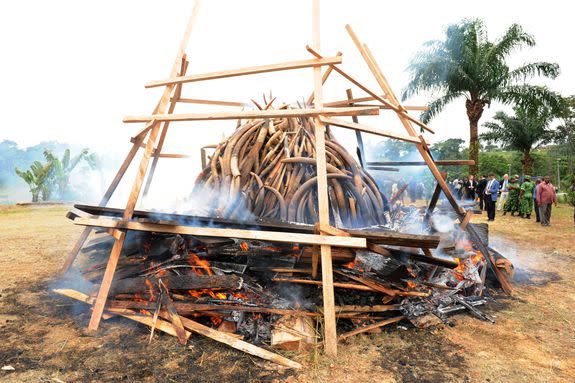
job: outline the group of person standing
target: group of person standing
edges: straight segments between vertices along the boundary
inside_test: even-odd
[[[520,179],[518,175],[514,175],[509,182],[506,193],[502,190],[500,205],[503,201],[503,215],[510,213],[513,217],[517,212],[517,216],[527,219],[531,219],[532,212],[535,211],[536,218],[536,222],[540,222],[542,226],[550,226],[551,213],[553,204],[557,207],[557,200],[556,189],[550,181],[550,177],[536,178],[534,182],[529,175],[524,176],[524,180],[520,184]]]
[[[503,215],[509,214],[529,220],[535,210],[536,222],[540,222],[542,226],[550,226],[552,205],[557,206],[557,197],[555,188],[551,182],[549,176],[532,180],[530,175],[524,175],[522,182],[518,174],[510,178],[506,173],[501,180],[497,180],[494,173],[487,175],[482,175],[479,181],[475,181],[473,174],[461,181],[456,178],[451,183],[452,191],[463,200],[472,200],[479,199],[479,209],[487,211],[488,221],[494,221],[496,210],[503,211]]]

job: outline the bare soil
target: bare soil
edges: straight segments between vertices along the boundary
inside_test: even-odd
[[[498,321],[495,325],[482,322],[463,314],[454,316],[449,324],[435,329],[417,330],[404,323],[386,329],[380,334],[359,335],[340,344],[338,359],[331,360],[316,352],[285,354],[305,364],[301,372],[283,369],[198,336],[193,336],[185,348],[172,337],[159,334],[148,344],[149,330],[128,320],[115,318],[103,322],[98,337],[84,335],[90,313],[87,306],[53,294],[50,289],[63,283],[53,277],[81,230],[65,218],[66,206],[0,206],[0,367],[13,366],[13,371],[0,370],[1,382],[267,382],[571,382],[575,381],[575,230],[572,219],[573,207],[563,206],[553,212],[552,227],[544,228],[531,221],[507,216],[498,218],[490,226],[491,243],[514,262],[517,272],[512,297],[501,296],[497,291],[490,291],[496,298],[484,309]],[[485,217],[474,217],[475,222],[485,222]]]

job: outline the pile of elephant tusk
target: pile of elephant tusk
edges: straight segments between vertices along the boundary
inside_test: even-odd
[[[316,223],[318,218],[316,171],[313,118],[293,118],[263,119],[250,120],[239,125],[232,135],[219,144],[196,180],[194,194],[201,192],[208,196],[207,208],[212,216],[235,219],[244,217],[247,211],[256,218],[305,223]],[[335,139],[328,129],[326,136],[328,191],[330,207],[330,219],[336,226],[355,227],[385,224],[383,197],[373,179]]]

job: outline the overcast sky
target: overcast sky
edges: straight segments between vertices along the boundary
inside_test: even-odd
[[[193,0],[40,1],[21,0],[0,2],[0,44],[2,55],[0,62],[0,104],[3,110],[0,138],[14,140],[23,148],[47,139],[92,147],[96,150],[123,153],[129,149],[129,138],[140,129],[141,125],[121,123],[123,115],[150,114],[161,93],[160,89],[143,89],[146,82],[167,78],[193,4]],[[572,51],[571,33],[566,32],[573,21],[573,13],[567,2],[513,1],[412,1],[407,2],[323,0],[321,17],[322,53],[327,56],[343,51],[342,68],[374,89],[378,87],[344,29],[344,24],[351,24],[361,40],[369,45],[397,94],[407,83],[406,67],[411,57],[425,41],[441,37],[446,26],[467,17],[480,17],[485,21],[492,39],[497,38],[512,22],[517,22],[536,37],[537,46],[519,53],[513,61],[518,65],[526,61],[546,60],[560,63],[562,75],[548,85],[565,94],[573,94],[575,82],[575,56]],[[311,0],[203,0],[188,48],[190,63],[188,74],[310,58],[304,46],[311,42]],[[308,96],[313,87],[311,69],[189,84],[184,89],[184,97],[245,101],[270,91],[282,101],[291,102]],[[214,143],[236,126],[231,120],[204,124],[183,123],[171,130],[166,143],[166,152],[188,153],[198,157],[200,146]],[[463,101],[457,101],[430,124],[438,133],[427,137],[432,141],[453,137],[468,138],[468,125]],[[343,99],[349,84],[334,73],[325,86],[324,101]],[[403,129],[394,116],[362,118],[364,123],[399,132]],[[189,107],[185,105],[176,107],[176,112],[222,110],[222,108]],[[493,104],[482,120],[486,120],[501,107]],[[427,97],[418,97],[407,104],[425,104]]]

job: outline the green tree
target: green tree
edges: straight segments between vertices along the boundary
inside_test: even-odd
[[[511,25],[503,35],[495,41],[489,41],[485,25],[478,18],[451,25],[447,28],[444,39],[427,42],[422,50],[414,56],[407,68],[411,75],[410,81],[403,93],[403,100],[420,92],[430,92],[439,96],[429,103],[429,109],[424,112],[421,117],[424,122],[428,122],[453,101],[464,98],[469,124],[470,143],[469,148],[469,158],[475,161],[476,166],[470,166],[470,173],[476,175],[478,168],[479,138],[478,125],[485,107],[496,101],[506,104],[513,104],[526,107],[536,102],[543,103],[552,110],[559,110],[564,108],[563,98],[546,87],[527,84],[526,80],[537,75],[555,79],[559,74],[559,67],[556,63],[540,62],[528,63],[514,69],[509,68],[508,61],[511,54],[520,48],[534,46],[536,41],[517,24]]]
[[[23,171],[16,167],[15,170],[16,174],[24,180],[29,186],[30,191],[32,194],[32,202],[38,202],[41,193],[43,201],[49,200],[52,190],[52,186],[50,180],[50,164],[43,164],[39,161],[35,161],[27,171]]]
[[[560,146],[559,150],[564,153],[567,158],[568,173],[575,174],[575,96],[568,97],[569,110],[568,114],[565,118],[563,123],[557,127],[556,141]]]
[[[532,174],[534,159],[532,155],[532,150],[540,146],[552,142],[555,138],[556,132],[549,127],[556,116],[548,109],[544,107],[527,109],[520,107],[514,107],[515,115],[509,115],[501,111],[497,112],[494,117],[494,121],[487,122],[483,125],[488,131],[482,134],[481,138],[491,142],[496,142],[501,144],[507,149],[520,151],[523,155],[521,161],[523,174]]]
[[[72,158],[71,157],[70,149],[66,149],[61,160],[51,152],[53,151],[47,149],[44,151],[44,155],[50,166],[50,176],[54,183],[57,184],[59,197],[62,201],[66,196],[70,180],[70,174],[83,159],[92,169],[97,169],[99,166],[98,156],[94,153],[89,153],[89,149],[85,147],[79,154]]]

